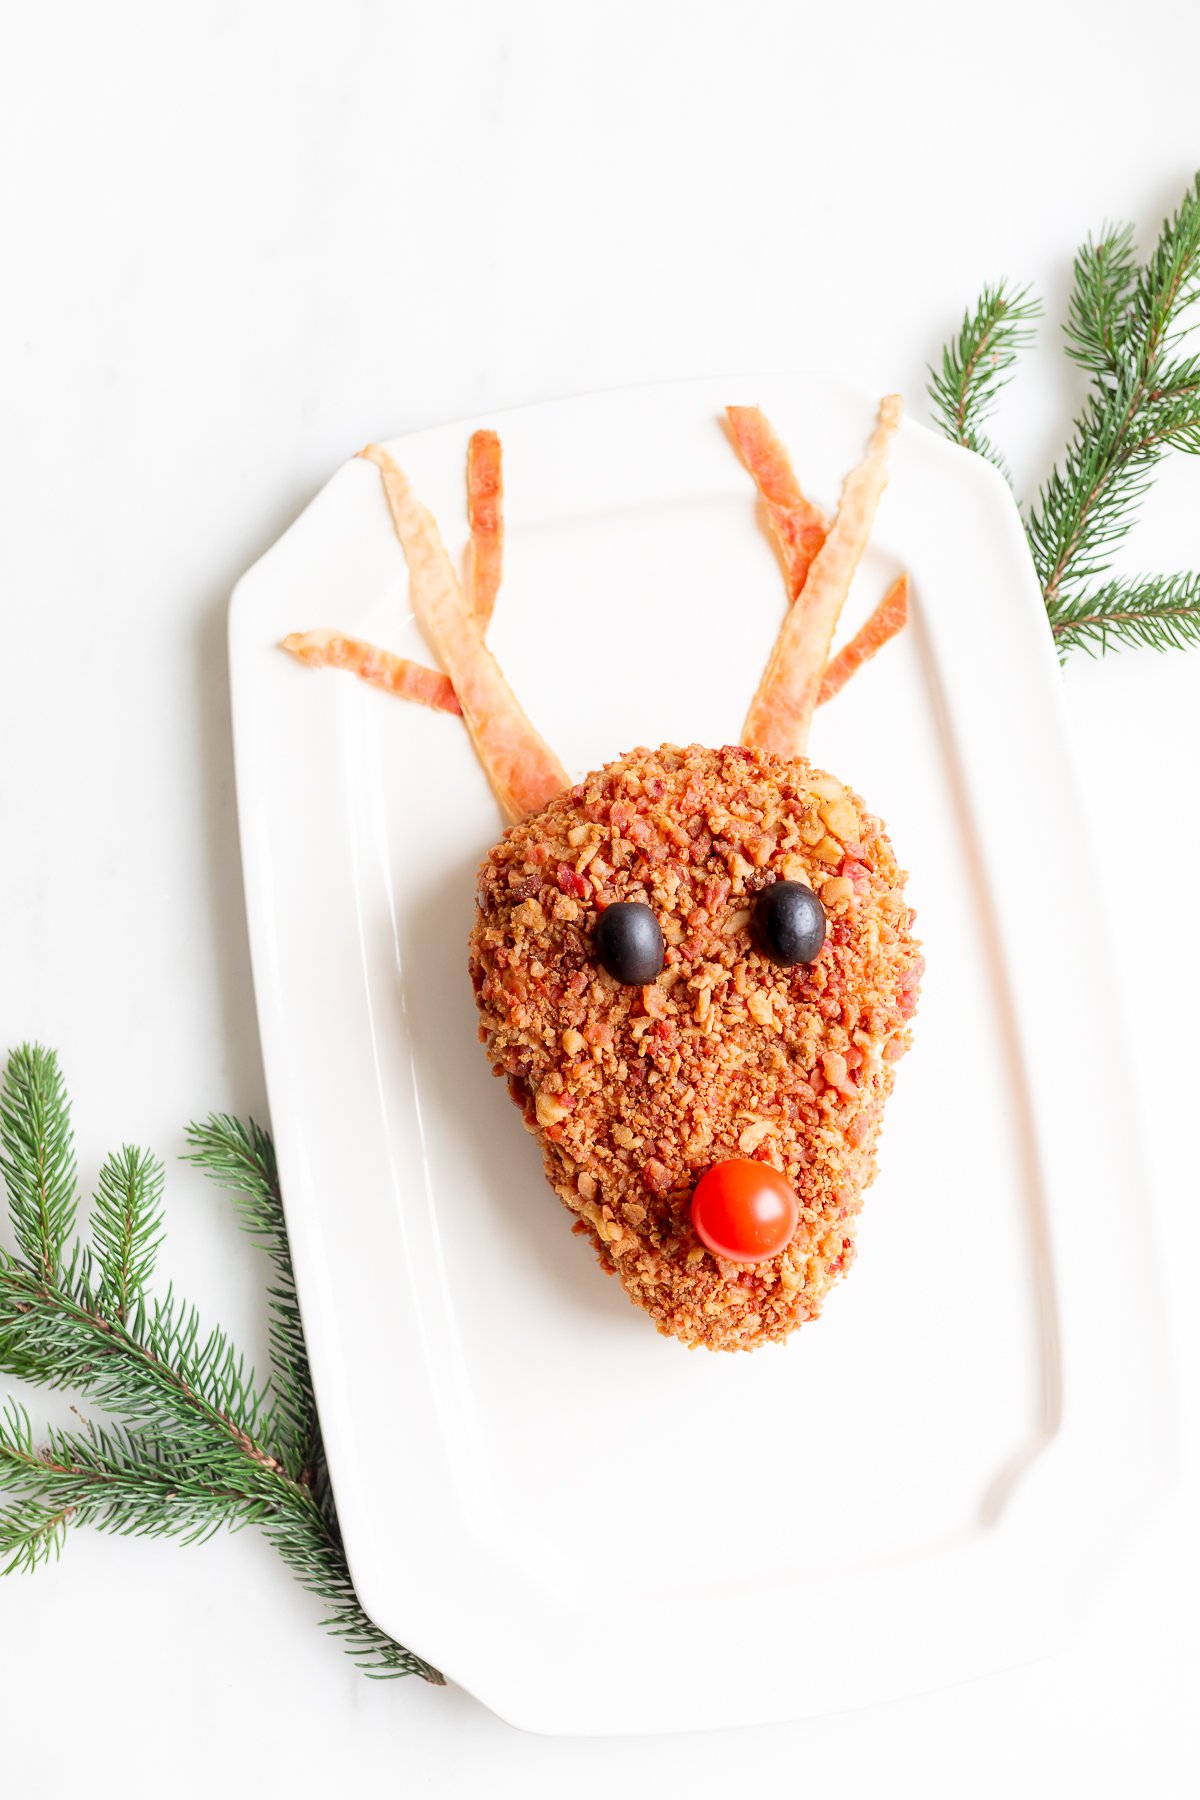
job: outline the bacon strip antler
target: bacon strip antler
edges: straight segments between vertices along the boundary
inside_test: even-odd
[[[528,721],[484,641],[503,571],[502,450],[495,431],[473,433],[468,446],[467,499],[471,535],[469,604],[429,512],[417,502],[405,477],[385,451],[373,445],[360,454],[378,466],[395,526],[409,561],[413,611],[448,670],[441,672],[331,628],[289,634],[282,646],[310,666],[338,668],[397,696],[464,717],[485,770],[510,821],[538,810],[568,785],[567,773]],[[907,577],[895,582],[866,624],[826,667],[831,636],[883,488],[885,450],[899,417],[899,399],[893,396],[881,404],[879,423],[865,462],[846,479],[838,514],[831,527],[799,486],[782,443],[758,407],[727,407],[730,431],[761,493],[783,560],[791,606],[747,722],[743,740],[794,755],[803,744],[814,707],[828,699],[907,622]]]
[[[817,705],[824,704],[836,695],[856,671],[904,628],[908,619],[908,577],[903,573],[892,585],[860,631],[834,656],[825,669],[817,699]]]
[[[328,628],[290,634],[281,641],[283,647],[309,666],[343,670],[394,695],[424,704],[435,709],[461,716],[461,709],[451,679],[443,673],[356,638]]]
[[[805,496],[798,483],[786,451],[761,409],[756,406],[727,406],[726,413],[732,436],[761,494],[783,560],[790,598],[794,603],[804,586],[811,564],[824,543],[829,525],[823,514]]]
[[[431,514],[416,498],[404,473],[382,447],[371,445],[359,454],[380,470],[388,506],[409,567],[411,600],[418,622],[444,664],[478,755],[508,820],[515,821],[540,810],[570,785],[565,769],[528,720],[484,640]]]
[[[334,629],[324,628],[291,634],[281,644],[309,666],[342,669],[393,694],[460,717],[462,711],[447,675]],[[468,444],[467,487],[471,541],[470,564],[473,613],[484,633],[491,618],[502,575],[503,530],[501,445],[496,432],[484,428],[473,433]]]
[[[503,540],[503,496],[501,446],[497,433],[492,430],[476,430],[469,439],[467,471],[468,512],[471,535],[470,584],[472,612],[482,632],[486,633],[493,612],[502,572]]]
[[[845,479],[836,515],[807,572],[802,601],[788,609],[744,726],[743,743],[788,757],[803,754],[838,618],[866,543],[886,481],[888,449],[899,423],[903,402],[894,394],[881,401],[877,424],[864,460]]]

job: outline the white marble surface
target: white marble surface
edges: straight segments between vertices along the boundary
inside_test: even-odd
[[[748,367],[823,365],[922,405],[923,364],[986,275],[1028,276],[1060,307],[1074,239],[1112,213],[1154,225],[1200,159],[1193,86],[1200,22],[1190,0],[1070,9],[1014,0],[998,13],[941,5],[664,4],[213,4],[177,7],[64,4],[8,12],[0,80],[3,653],[0,657],[0,1025],[5,1043],[34,1034],[59,1046],[75,1093],[83,1174],[122,1136],[178,1152],[182,1122],[201,1108],[261,1109],[262,1085],[242,921],[224,659],[224,610],[230,584],[359,442],[478,409],[639,380]],[[30,1797],[59,1792],[60,1741],[69,1736],[93,1794],[242,1792],[255,1772],[297,1795],[390,1788],[412,1794],[723,1793],[771,1783],[835,1794],[1193,1793],[1200,1679],[1200,1481],[1194,1452],[1200,1342],[1193,1297],[1200,1225],[1186,1126],[1194,1105],[1200,972],[1190,953],[1200,657],[1141,655],[1070,666],[1066,687],[1124,956],[1150,1121],[1178,1358],[1189,1456],[1182,1479],[1075,1646],[1038,1666],[887,1709],[713,1738],[584,1744],[522,1738],[459,1693],[364,1683],[313,1626],[318,1612],[252,1533],[196,1551],[78,1534],[60,1568],[0,1587],[0,1675],[7,1780]],[[261,1272],[221,1203],[182,1170],[171,1184],[167,1265],[204,1307],[262,1350]],[[1026,488],[1044,471],[1078,387],[1047,328],[1000,425]],[[1131,562],[1166,567],[1200,564],[1200,466],[1177,463],[1148,502]]]

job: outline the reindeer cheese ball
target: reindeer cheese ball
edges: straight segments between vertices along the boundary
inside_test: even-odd
[[[487,1053],[540,1139],[548,1180],[591,1238],[601,1261],[661,1328],[688,1343],[733,1350],[783,1335],[818,1312],[828,1288],[853,1259],[855,1219],[874,1169],[879,1122],[914,1004],[917,962],[903,880],[882,827],[837,781],[807,764],[748,749],[665,748],[635,752],[593,775],[504,836],[481,868],[470,961]],[[714,1252],[697,1234],[690,1211],[697,1184],[716,1164],[750,1158],[783,1175],[800,1203],[792,1229],[779,1254],[747,1264]],[[805,884],[828,920],[823,944],[812,962],[780,965],[763,947],[754,912],[777,881]],[[648,906],[665,940],[661,973],[647,983],[623,982],[604,968],[594,940],[606,910],[631,903]]]
[[[546,1176],[602,1262],[663,1333],[716,1350],[750,1349],[816,1317],[831,1285],[851,1265],[862,1195],[874,1176],[881,1115],[906,1048],[922,967],[900,871],[882,824],[850,789],[801,755],[813,709],[905,620],[906,585],[896,583],[864,632],[829,664],[831,634],[883,486],[886,444],[898,420],[898,403],[885,401],[867,459],[848,479],[831,526],[803,497],[779,444],[756,409],[729,409],[732,431],[758,483],[780,546],[792,604],[738,746],[638,749],[574,784],[525,718],[483,642],[500,572],[499,445],[490,433],[472,439],[468,486],[475,576],[469,605],[430,520],[385,452],[373,450],[409,563],[415,610],[447,667],[440,675],[326,630],[287,640],[305,660],[338,664],[405,695],[462,714],[513,825],[481,865],[469,959],[486,1053],[541,1145]]]

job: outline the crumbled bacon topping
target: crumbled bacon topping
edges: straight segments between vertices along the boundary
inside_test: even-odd
[[[509,1082],[528,1126],[540,1136],[548,1178],[608,1268],[665,1333],[715,1349],[750,1348],[817,1316],[828,1289],[853,1258],[855,1220],[874,1171],[879,1122],[903,1052],[922,970],[903,879],[881,824],[848,789],[805,762],[745,748],[640,750],[599,771],[505,834],[481,868],[470,964],[488,1057]],[[690,1197],[697,1178],[717,1159],[747,1154],[783,1170],[801,1198],[800,1223],[786,1252],[752,1271],[721,1261],[699,1243],[690,1222]],[[752,939],[752,896],[785,873],[827,896],[830,931],[815,965],[784,969],[767,962]],[[669,947],[664,973],[648,987],[623,987],[602,971],[590,938],[603,907],[630,898],[653,906]],[[578,873],[581,847],[603,846]]]

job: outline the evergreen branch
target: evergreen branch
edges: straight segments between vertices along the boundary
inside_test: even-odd
[[[265,1528],[265,1533],[305,1589],[319,1598],[329,1609],[321,1624],[342,1642],[346,1651],[365,1674],[376,1679],[390,1679],[415,1674],[435,1685],[444,1685],[444,1678],[434,1667],[392,1639],[363,1612],[354,1591],[340,1534],[314,1499],[305,1508],[293,1507],[279,1513]]]
[[[20,1572],[31,1573],[41,1565],[56,1560],[64,1547],[67,1529],[74,1516],[74,1508],[54,1509],[34,1499],[26,1498],[9,1507],[0,1508],[0,1577]]]
[[[1200,282],[1200,178],[1198,174],[1173,217],[1165,221],[1153,255],[1129,281],[1123,271],[1126,311],[1110,323],[1119,360],[1112,370],[1099,373],[1063,459],[1044,484],[1027,522],[1030,544],[1052,622],[1062,604],[1074,599],[1082,583],[1108,571],[1114,546],[1126,535],[1149,483],[1151,469],[1169,444],[1185,449],[1200,448],[1200,398],[1188,379],[1166,361],[1166,352],[1179,340],[1181,315],[1196,296]],[[1071,318],[1077,322],[1088,310],[1078,262]],[[1085,291],[1089,276],[1084,258]]]
[[[33,1569],[60,1554],[69,1524],[86,1523],[111,1532],[201,1542],[220,1530],[258,1524],[306,1588],[327,1603],[325,1624],[369,1675],[443,1677],[367,1619],[354,1595],[321,1446],[270,1137],[259,1127],[219,1116],[190,1130],[194,1161],[238,1194],[243,1224],[263,1242],[274,1263],[272,1357],[278,1391],[260,1387],[222,1330],[202,1333],[197,1311],[173,1296],[154,1301],[145,1292],[161,1234],[162,1168],[148,1153],[127,1149],[104,1164],[96,1199],[92,1250],[62,1255],[75,1208],[69,1107],[52,1053],[28,1046],[11,1057],[0,1104],[0,1148],[20,1257],[0,1252],[0,1370],[25,1381],[88,1394],[112,1417],[76,1433],[50,1429],[38,1445],[26,1411],[12,1403],[0,1412],[0,1490],[14,1498],[0,1513],[0,1574]]]
[[[945,346],[940,370],[930,369],[929,393],[945,434],[958,444],[987,458],[1012,482],[1006,463],[981,429],[994,410],[996,400],[1021,349],[1032,339],[1032,323],[1041,313],[1040,303],[1026,287],[1011,289],[1004,281],[985,288],[974,311],[965,313],[958,335]]]
[[[237,1529],[246,1524],[266,1521],[274,1511],[271,1498],[252,1475],[238,1486],[213,1480],[209,1470],[158,1442],[112,1427],[89,1426],[84,1434],[48,1429],[44,1445],[36,1447],[28,1414],[11,1400],[0,1414],[0,1491],[12,1491],[44,1508],[117,1534],[177,1538],[186,1543],[204,1542],[223,1527]]]
[[[193,1448],[213,1457],[221,1450],[233,1468],[248,1456],[269,1473],[284,1476],[283,1464],[272,1452],[263,1424],[269,1417],[269,1402],[219,1330],[201,1341],[196,1310],[178,1305],[171,1295],[150,1307],[140,1300],[129,1323],[107,1318],[83,1275],[67,1273],[54,1284],[12,1262],[0,1268],[0,1369],[25,1382],[84,1393],[131,1427],[169,1435],[185,1449]]]
[[[1180,319],[1190,305],[1200,296],[1200,173],[1196,175],[1172,217],[1164,222],[1152,257],[1138,275],[1132,294],[1131,311],[1139,343],[1142,371],[1147,377],[1166,351],[1176,343],[1182,334]]]
[[[92,1216],[92,1232],[99,1282],[97,1298],[101,1307],[120,1324],[125,1322],[135,1301],[141,1297],[153,1273],[157,1251],[162,1240],[162,1218],[163,1164],[147,1152],[126,1146],[116,1155],[109,1157],[101,1168]]]
[[[1113,549],[1127,534],[1139,502],[1150,485],[1150,474],[1158,449],[1153,434],[1137,428],[1148,423],[1141,414],[1144,398],[1140,376],[1125,370],[1109,390],[1090,395],[1059,466],[1052,470],[1028,516],[1027,533],[1047,609],[1053,619],[1058,605],[1087,581],[1108,571]]]
[[[258,1523],[305,1588],[329,1608],[322,1622],[366,1673],[376,1678],[416,1674],[441,1685],[440,1674],[373,1624],[362,1611],[354,1594],[340,1537],[308,1494],[281,1498],[264,1493],[249,1464],[241,1487],[215,1484],[204,1469],[149,1440],[115,1430],[89,1427],[85,1434],[49,1430],[44,1445],[37,1448],[27,1413],[11,1402],[0,1414],[0,1490],[18,1494],[17,1504],[0,1513],[0,1555],[9,1558],[5,1572],[34,1568],[60,1552],[68,1523],[85,1523],[116,1534],[174,1538],[186,1544],[203,1543],[219,1531]]]
[[[29,1267],[39,1269],[47,1280],[54,1278],[65,1240],[73,1227],[76,1205],[75,1164],[68,1106],[56,1055],[40,1046],[26,1044],[10,1054],[0,1098],[0,1163],[19,1252]]]
[[[185,1132],[192,1151],[188,1159],[219,1185],[232,1192],[243,1227],[261,1244],[274,1265],[275,1279],[268,1291],[270,1307],[269,1338],[276,1427],[288,1471],[298,1477],[311,1474],[322,1458],[318,1421],[283,1211],[274,1148],[269,1135],[252,1120],[247,1125],[227,1115],[212,1114],[203,1124],[193,1123]]]
[[[1133,447],[1136,454],[1152,451],[1158,453],[1172,447],[1194,455],[1200,447],[1200,359],[1191,358],[1186,361],[1169,365],[1145,395],[1141,428]]]
[[[1200,179],[1197,173],[1174,214],[1164,222],[1153,253],[1143,267],[1137,264],[1132,226],[1106,226],[1097,241],[1089,237],[1077,252],[1066,324],[1067,352],[1090,376],[1090,388],[1062,457],[1043,484],[1025,520],[1028,541],[1060,657],[1076,647],[1096,655],[1116,646],[1138,644],[1162,649],[1200,643],[1197,615],[1200,577],[1186,574],[1129,580],[1109,578],[1115,551],[1129,533],[1156,469],[1169,449],[1200,455],[1200,356],[1178,357],[1175,352],[1186,330],[1188,309],[1200,298]],[[933,374],[930,387],[934,410],[947,436],[1005,466],[978,428],[1027,334],[1022,321],[1036,310],[1024,288],[1009,296],[1004,283],[985,289],[978,306],[944,350],[941,374]],[[998,342],[1001,356],[987,366]],[[1016,334],[1003,335],[1015,319]]]
[[[1131,580],[1114,580],[1060,608],[1051,626],[1061,655],[1075,647],[1095,656],[1121,646],[1145,646],[1159,651],[1200,644],[1200,574],[1141,577]]]
[[[1066,327],[1069,356],[1095,376],[1116,378],[1120,375],[1129,324],[1128,315],[1131,291],[1137,275],[1132,226],[1116,227],[1106,227],[1098,243],[1089,238],[1076,255],[1074,266],[1074,281]]]

